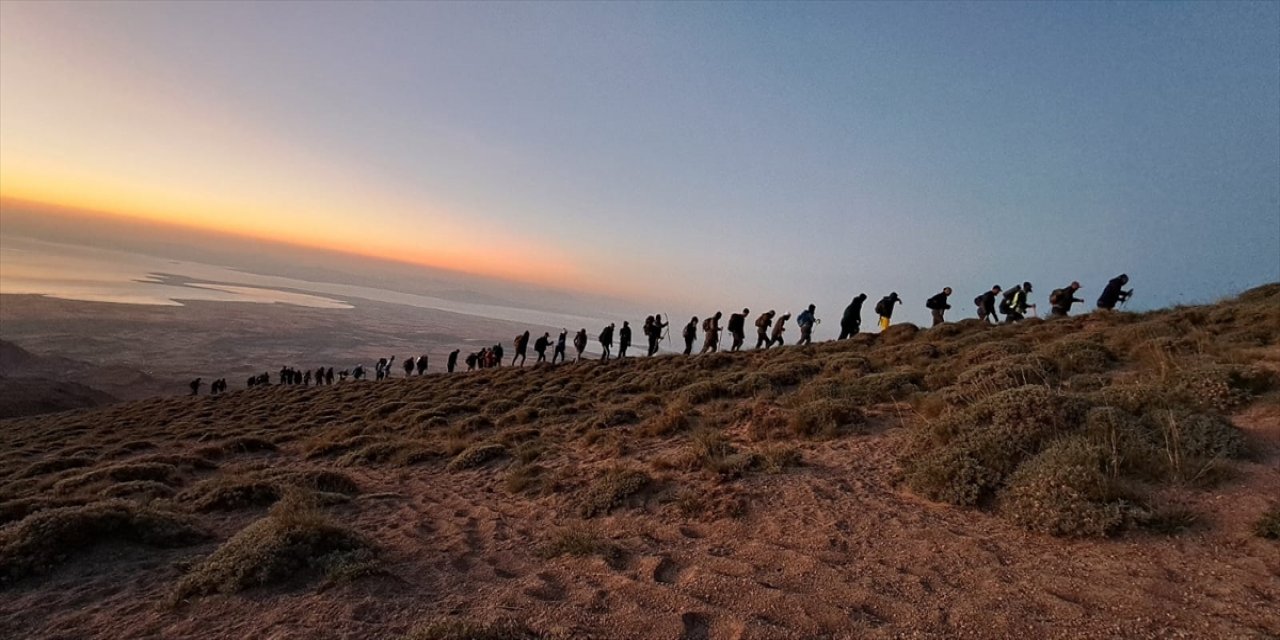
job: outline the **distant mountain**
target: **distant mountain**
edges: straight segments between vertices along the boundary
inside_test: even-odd
[[[73,382],[52,380],[44,378],[20,378],[0,377],[0,419],[27,416],[101,406],[117,402],[118,398],[102,391]]]

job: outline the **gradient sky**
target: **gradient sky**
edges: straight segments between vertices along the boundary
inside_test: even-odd
[[[32,3],[0,2],[0,194],[392,258],[574,289],[691,306],[791,310],[813,301],[832,323],[853,293],[904,295],[903,319],[924,320],[923,299],[949,284],[959,311],[992,283],[1036,282],[1040,293],[1079,278],[1091,302],[1107,279],[1123,271],[1133,278],[1139,308],[1204,301],[1280,278],[1280,3],[547,3]]]

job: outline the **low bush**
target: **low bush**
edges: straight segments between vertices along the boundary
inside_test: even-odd
[[[805,437],[832,438],[847,432],[853,427],[865,423],[865,417],[862,412],[854,403],[847,400],[823,399],[796,406],[787,417],[788,428],[793,435]]]
[[[585,490],[579,499],[578,511],[581,516],[588,518],[608,513],[624,504],[627,500],[650,484],[651,478],[642,470],[617,467],[603,471]]]
[[[1134,508],[1122,495],[1114,478],[1108,471],[1108,454],[1102,447],[1083,436],[1076,434],[1059,440],[1020,466],[1009,478],[1008,485],[1001,495],[1001,512],[1012,521],[1032,531],[1066,537],[1104,537],[1118,532],[1131,521]]]
[[[39,511],[0,531],[0,579],[7,582],[48,571],[75,552],[106,540],[119,540],[157,547],[179,547],[201,542],[210,536],[186,516],[139,505],[131,501],[110,500],[79,506],[70,506]]]
[[[371,543],[349,528],[333,523],[313,507],[300,500],[286,500],[276,506],[271,513],[247,526],[223,544],[179,581],[174,594],[179,599],[216,592],[232,593],[253,587],[277,583],[308,571],[322,573],[340,566],[362,551],[366,555],[374,551]]]
[[[480,443],[467,448],[453,458],[447,465],[448,471],[457,471],[474,468],[507,454],[507,447],[497,443]]]

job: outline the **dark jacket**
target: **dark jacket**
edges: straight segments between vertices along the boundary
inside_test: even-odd
[[[976,299],[979,304],[978,306],[988,314],[995,315],[996,311],[996,304],[995,302],[997,293],[993,291],[987,291]]]
[[[735,334],[741,333],[744,331],[745,317],[742,313],[736,313],[730,315],[727,325],[727,328],[730,333]]]
[[[948,294],[940,292],[926,301],[926,308],[933,310],[946,310],[952,308],[948,303]]]
[[[842,328],[849,329],[860,327],[862,307],[866,297],[862,294],[853,299],[850,305],[848,305],[844,311],[841,321]]]
[[[900,299],[890,296],[885,296],[876,306],[876,310],[879,315],[886,318],[891,318],[894,310],[895,304],[902,301]]]
[[[1104,309],[1113,309],[1123,295],[1123,287],[1127,282],[1119,276],[1110,280],[1097,300],[1097,307]]]

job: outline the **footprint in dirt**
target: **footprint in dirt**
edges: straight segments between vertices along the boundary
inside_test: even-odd
[[[703,614],[692,612],[687,612],[681,615],[681,620],[683,627],[683,631],[680,637],[683,640],[708,640],[710,636],[710,620]]]
[[[675,583],[681,571],[681,567],[669,558],[664,556],[660,560],[653,571],[653,579],[657,582],[671,584]]]

